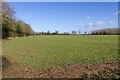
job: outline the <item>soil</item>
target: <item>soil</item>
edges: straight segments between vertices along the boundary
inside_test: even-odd
[[[38,70],[32,70],[25,66],[25,65],[18,63],[15,61],[11,61],[6,58],[7,57],[2,57],[2,77],[5,78],[115,78],[120,77],[120,72],[119,65],[120,63],[116,62],[118,61],[113,61],[97,64],[84,64],[70,65],[62,67],[53,68]]]

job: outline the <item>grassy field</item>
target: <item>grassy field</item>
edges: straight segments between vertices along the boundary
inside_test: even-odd
[[[15,60],[18,62],[23,63],[30,67],[31,68],[36,69],[43,68],[47,68],[56,66],[64,66],[77,64],[81,64],[86,63],[84,64],[95,63],[100,63],[106,61],[106,60],[117,59],[118,53],[118,36],[114,35],[102,35],[96,36],[78,35],[69,35],[65,36],[59,35],[61,36],[40,36],[26,37],[16,38],[11,40],[7,40],[7,41],[3,43],[3,55]]]

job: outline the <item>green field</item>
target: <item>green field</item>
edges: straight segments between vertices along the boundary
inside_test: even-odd
[[[17,38],[5,41],[3,44],[3,55],[11,59],[13,59],[20,63],[24,63],[25,64],[31,68],[35,69],[44,68],[48,68],[56,66],[64,66],[77,64],[81,64],[86,63],[84,64],[95,63],[100,63],[109,60],[113,59],[117,59],[118,53],[118,36],[116,35],[101,35],[97,36],[91,35],[65,35],[67,36],[63,35],[47,36],[43,35],[45,36],[39,36],[25,37]]]

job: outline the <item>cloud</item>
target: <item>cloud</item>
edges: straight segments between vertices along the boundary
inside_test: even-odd
[[[97,21],[94,25],[98,26],[103,25],[103,21]]]
[[[86,27],[90,27],[94,25],[92,24],[94,23],[90,22],[86,25],[84,26]]]
[[[120,14],[120,11],[118,11],[114,13],[111,15],[116,15]]]
[[[81,24],[82,27],[84,24]]]
[[[105,23],[102,21],[98,21],[94,23],[90,22],[86,25],[84,26],[87,27],[95,27],[103,25]]]
[[[82,23],[81,26],[83,26],[87,28],[88,27],[93,27],[91,28],[95,27],[99,27],[111,25],[115,23],[115,22],[111,20],[112,21],[105,22],[101,20],[99,20],[95,22],[89,22],[83,25]]]
[[[112,24],[115,22],[113,21],[108,22],[111,24]]]
[[[89,19],[92,17],[88,16],[85,18],[89,20]]]
[[[89,22],[91,23],[88,23],[89,26],[93,26],[93,23]]]

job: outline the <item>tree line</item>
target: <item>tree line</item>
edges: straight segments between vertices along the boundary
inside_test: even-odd
[[[8,3],[4,2],[2,2],[2,11],[1,16],[2,14],[2,19],[0,23],[2,23],[1,26],[3,27],[0,28],[2,31],[2,38],[4,39],[10,37],[16,37],[29,36],[34,34],[34,32],[29,24],[28,24],[21,20],[19,20],[14,17],[15,11]]]
[[[120,28],[107,28],[109,29],[104,29],[93,31],[92,30],[91,35],[116,35],[120,34]]]
[[[88,33],[87,32],[81,33],[80,29],[78,32],[74,30],[70,33],[68,32],[59,33],[59,31],[50,32],[50,31],[45,32],[41,31],[43,32],[37,32],[33,35],[80,35],[78,34],[83,35],[119,35],[120,33],[120,28],[106,28],[108,29],[104,29],[92,31]]]
[[[59,33],[59,31],[53,31],[55,32],[46,31],[48,32],[41,31],[43,32],[35,32],[34,36],[35,35],[70,35],[70,33],[68,32]]]
[[[35,35],[70,35],[74,34],[72,35],[78,34],[76,33],[78,32],[73,30],[71,33],[67,32],[65,32],[59,33],[59,31],[49,32],[51,31],[43,32],[44,31],[40,32],[36,32]],[[79,34],[80,34],[80,30],[78,33]]]

